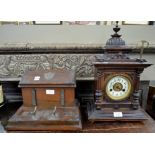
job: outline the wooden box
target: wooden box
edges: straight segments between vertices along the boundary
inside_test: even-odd
[[[45,70],[47,71],[30,71],[25,74],[19,84],[19,88],[20,86],[22,89],[22,93],[24,105],[25,106],[29,107],[30,106],[37,104],[38,107],[50,108],[53,106],[74,106],[74,102],[75,98],[74,93],[75,95],[75,88],[76,86],[74,73],[69,71],[60,71],[62,70],[55,71],[51,71]]]
[[[43,70],[39,71],[29,71],[25,73],[20,82],[19,86],[22,90],[23,101],[23,105],[17,112],[9,121],[7,127],[7,131],[20,130],[26,131],[29,130],[33,131],[38,130],[45,130],[43,131],[52,130],[77,130],[81,129],[81,123],[79,109],[79,104],[75,98],[75,89],[76,85],[74,72],[61,70]]]

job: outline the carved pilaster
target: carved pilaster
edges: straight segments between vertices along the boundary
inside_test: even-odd
[[[96,90],[95,95],[95,99],[96,109],[100,109],[101,108],[100,105],[102,103],[103,99],[103,94],[102,90]]]
[[[135,90],[139,91],[140,77],[140,75],[143,71],[143,69],[139,70],[141,69],[137,70],[136,69],[135,76]]]
[[[133,94],[133,101],[132,108],[135,110],[139,108],[139,99],[140,95],[138,90],[137,92],[136,89]]]
[[[96,90],[95,95],[95,102],[97,103],[101,103],[103,99],[102,97],[103,95],[102,90]]]
[[[142,70],[138,69],[140,70],[136,70],[135,75],[135,89],[133,93],[133,99],[132,104],[132,108],[135,110],[139,108],[139,106],[140,102],[139,104],[140,96],[139,90],[140,80],[140,74],[144,71]]]

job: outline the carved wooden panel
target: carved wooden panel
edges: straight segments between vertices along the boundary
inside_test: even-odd
[[[18,78],[22,76],[25,71],[30,70],[52,69],[63,69],[72,70],[76,72],[76,78],[79,79],[93,79],[94,75],[94,68],[93,63],[95,60],[95,56],[100,56],[101,54],[54,54],[18,54],[16,55],[0,55],[0,78],[7,78],[11,79],[14,78]]]

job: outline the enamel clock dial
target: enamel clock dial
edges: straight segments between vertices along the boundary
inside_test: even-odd
[[[108,80],[107,84],[106,85],[106,93],[109,98],[113,100],[118,101],[126,99],[128,96],[129,98],[129,96],[131,92],[131,84],[130,80],[126,77],[121,75],[122,76],[116,75],[118,76],[114,76]]]

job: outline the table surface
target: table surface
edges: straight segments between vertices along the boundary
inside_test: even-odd
[[[91,124],[93,123],[86,123],[83,125],[83,129],[82,132],[97,133],[155,133],[155,120],[153,120],[146,112],[146,115],[148,115],[148,120],[143,121],[131,122],[109,122],[95,123]]]
[[[93,123],[93,124],[88,122],[84,122],[83,125],[83,129],[80,131],[76,131],[77,134],[77,132],[80,133],[155,133],[155,122],[148,114],[148,120],[147,120],[140,122],[111,122]],[[70,130],[69,132],[65,131],[12,131],[15,132],[24,133],[22,132],[36,133],[40,132],[43,133],[70,133]],[[73,131],[72,133],[74,133]]]
[[[111,122],[93,123],[94,124],[87,122],[89,121],[84,120],[82,121],[83,127],[84,128],[80,131],[77,132],[84,133],[155,133],[155,120],[153,120],[153,118],[146,113],[147,117],[148,115],[148,120],[146,120],[142,122]],[[3,119],[7,119],[11,117],[16,111],[18,107],[18,106],[14,108],[9,108],[4,109],[4,108],[0,110],[1,112],[1,121],[3,121]],[[0,122],[0,132],[6,132],[3,128],[3,127]],[[52,132],[60,132],[62,131],[53,131]],[[30,131],[33,132],[39,132],[37,131]],[[28,132],[26,131],[21,131],[24,132]],[[2,116],[4,117],[2,120]],[[47,132],[47,131],[45,131],[43,132]],[[51,132],[51,131],[48,131],[49,132]],[[18,130],[17,132],[19,132]]]

